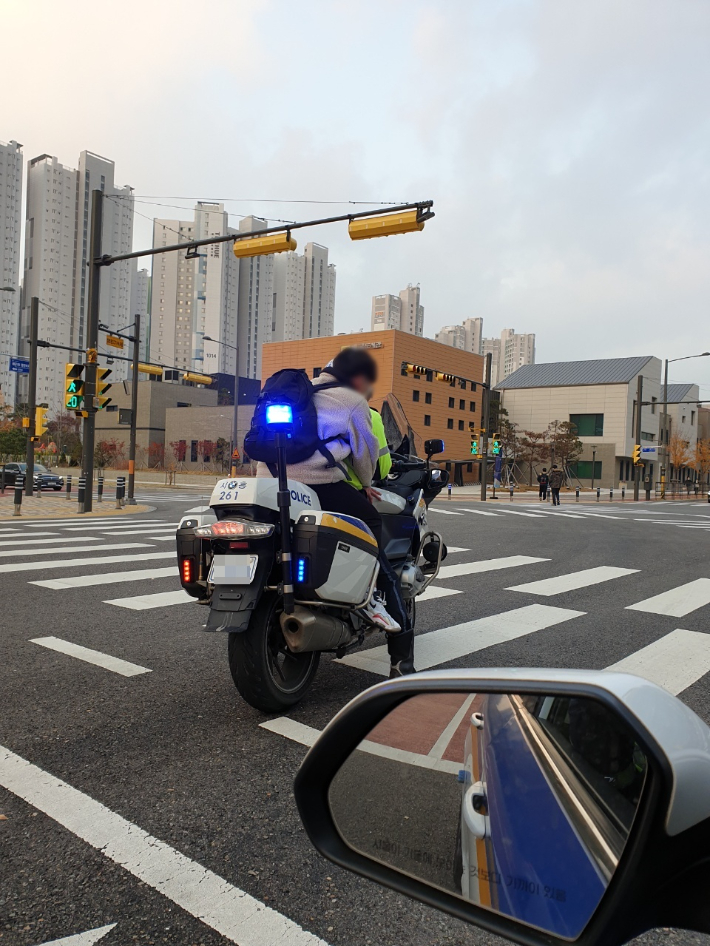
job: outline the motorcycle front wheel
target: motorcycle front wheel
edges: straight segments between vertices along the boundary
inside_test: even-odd
[[[247,632],[229,633],[228,648],[229,666],[234,683],[242,698],[256,709],[266,713],[282,712],[300,701],[309,687],[318,668],[320,652],[294,654],[288,648],[282,634],[279,618],[282,609],[281,600],[274,592],[265,592],[254,611]]]

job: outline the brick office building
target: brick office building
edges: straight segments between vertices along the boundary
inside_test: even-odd
[[[417,450],[421,451],[424,439],[439,438],[445,440],[445,453],[436,459],[452,464],[457,463],[465,481],[479,477],[477,465],[470,462],[470,441],[469,424],[481,427],[482,389],[484,357],[397,330],[389,330],[264,344],[262,356],[262,380],[284,367],[303,367],[311,378],[315,377],[342,348],[350,346],[366,347],[378,364],[379,376],[372,402],[373,407],[380,409],[386,396],[391,393],[398,399],[415,434]],[[437,371],[457,376],[453,385],[436,378]],[[417,365],[426,370],[416,375],[402,370],[405,364]]]

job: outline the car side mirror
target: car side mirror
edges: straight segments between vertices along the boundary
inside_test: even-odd
[[[439,439],[428,439],[424,445],[427,459],[436,454],[443,453],[445,448],[444,440]]]
[[[295,780],[295,798],[307,833],[319,852],[339,865],[516,942],[526,944],[576,943],[616,946],[655,926],[677,926],[710,933],[708,850],[710,846],[710,730],[690,709],[663,689],[640,678],[614,671],[495,670],[431,672],[377,685],[356,698],[335,717],[306,756]]]

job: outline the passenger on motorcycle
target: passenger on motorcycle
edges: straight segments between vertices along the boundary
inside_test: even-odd
[[[288,466],[288,476],[307,485],[317,493],[322,509],[359,518],[370,528],[378,542],[380,568],[378,580],[378,590],[363,613],[366,618],[386,631],[392,677],[413,672],[413,633],[395,574],[382,549],[382,519],[372,503],[379,495],[371,486],[382,448],[373,430],[367,399],[377,378],[377,364],[364,349],[346,348],[335,357],[332,363],[313,382],[313,386],[329,385],[322,392],[316,391],[313,399],[318,417],[318,434],[335,461],[334,466],[324,453],[317,451],[307,460]],[[361,489],[354,489],[347,482],[348,466],[354,471]],[[271,476],[267,466],[259,462],[256,476]]]

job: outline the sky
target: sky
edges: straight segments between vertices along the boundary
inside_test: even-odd
[[[0,139],[22,142],[26,160],[46,152],[75,168],[80,150],[89,149],[116,161],[116,182],[134,187],[136,201],[135,249],[150,246],[152,216],[178,216],[197,199],[224,199],[234,224],[248,212],[283,220],[304,220],[348,212],[350,200],[378,203],[433,199],[436,215],[420,233],[351,244],[344,223],[300,232],[298,240],[325,243],[337,268],[336,332],[369,328],[372,295],[420,283],[426,336],[468,317],[483,316],[485,336],[498,335],[504,327],[537,334],[537,362],[646,354],[674,358],[710,350],[710,3],[704,0],[594,0],[594,4],[564,0],[217,0],[125,0],[119,5],[73,0],[0,0],[4,73],[17,79],[5,89],[0,117]],[[710,357],[671,365],[671,381],[697,381],[710,399]]]

